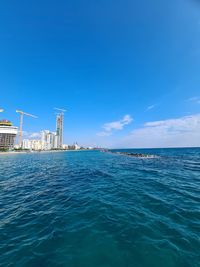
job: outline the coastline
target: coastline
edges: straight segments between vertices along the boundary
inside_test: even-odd
[[[8,155],[23,154],[34,154],[38,153],[36,154],[41,153],[56,153],[63,152],[61,153],[66,152],[74,152],[89,151],[93,151],[95,150],[83,149],[81,150],[55,150],[39,151],[32,151],[34,152],[26,151],[19,151],[21,152],[17,151],[1,152],[0,151],[0,155]]]

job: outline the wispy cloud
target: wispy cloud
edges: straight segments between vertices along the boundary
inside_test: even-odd
[[[103,128],[103,131],[98,133],[97,134],[97,135],[102,137],[104,136],[108,136],[112,135],[114,131],[116,131],[123,130],[124,126],[128,125],[129,124],[133,121],[133,118],[129,115],[125,115],[121,120],[107,123],[104,124],[102,128]]]
[[[98,136],[103,137],[109,136],[112,135],[112,132],[109,132],[104,131],[97,133]]]
[[[149,111],[155,108],[156,106],[156,104],[152,105],[151,105],[147,107],[146,111]]]
[[[104,127],[104,130],[109,132],[113,130],[121,130],[125,127],[123,126],[130,124],[133,120],[131,116],[129,115],[125,115],[121,120],[108,123],[104,124],[103,129]]]
[[[40,139],[41,137],[41,133],[39,132],[28,132],[24,131],[23,133],[23,137],[27,139]]]
[[[188,99],[188,101],[198,104],[200,104],[200,97],[192,97]]]
[[[39,132],[35,132],[30,134],[30,138],[36,138],[36,139],[41,137],[41,133]]]
[[[123,140],[120,146],[129,147],[169,147],[200,146],[200,114],[195,114],[195,115],[180,117],[182,118],[171,119],[149,122],[145,123],[143,127],[136,129],[128,136]]]

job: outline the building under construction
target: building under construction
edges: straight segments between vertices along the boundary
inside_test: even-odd
[[[63,142],[63,113],[61,113],[57,115],[56,122],[56,128],[57,144],[57,148],[62,148]]]
[[[7,120],[1,120],[0,123],[0,150],[6,150],[13,149],[16,137],[18,132],[18,128],[13,126],[11,122]]]
[[[63,144],[63,140],[64,124],[64,112],[67,110],[62,109],[54,108],[60,112],[57,114],[56,123],[56,130],[57,144],[57,148],[61,148],[62,150]]]

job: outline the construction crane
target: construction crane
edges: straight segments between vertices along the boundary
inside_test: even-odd
[[[19,145],[21,149],[22,147],[22,137],[23,131],[22,133],[23,125],[23,119],[24,115],[34,118],[38,118],[37,117],[31,114],[26,113],[20,110],[16,110],[16,112],[20,114],[20,123],[19,138]]]
[[[59,111],[63,113],[67,111],[66,110],[58,108],[54,108],[54,109]]]

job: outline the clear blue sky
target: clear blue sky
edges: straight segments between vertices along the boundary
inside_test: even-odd
[[[136,147],[151,146],[200,145],[200,121],[199,117],[200,107],[200,8],[198,1],[186,0],[136,0],[103,0],[99,1],[85,0],[58,1],[44,0],[24,1],[2,0],[0,4],[0,104],[5,110],[0,116],[11,120],[15,125],[19,125],[19,118],[15,112],[16,108],[38,115],[38,119],[25,118],[24,125],[24,130],[30,133],[38,132],[43,129],[55,130],[55,118],[53,107],[68,108],[65,119],[65,143],[76,141],[81,144]],[[152,125],[147,123],[157,122],[163,120],[164,125]],[[166,133],[166,140],[162,144],[161,136]],[[188,137],[188,128],[194,130]],[[154,140],[149,139],[150,134],[154,135]],[[181,144],[176,142],[182,138]],[[155,136],[160,130],[160,136]],[[195,142],[188,141],[195,138]]]

